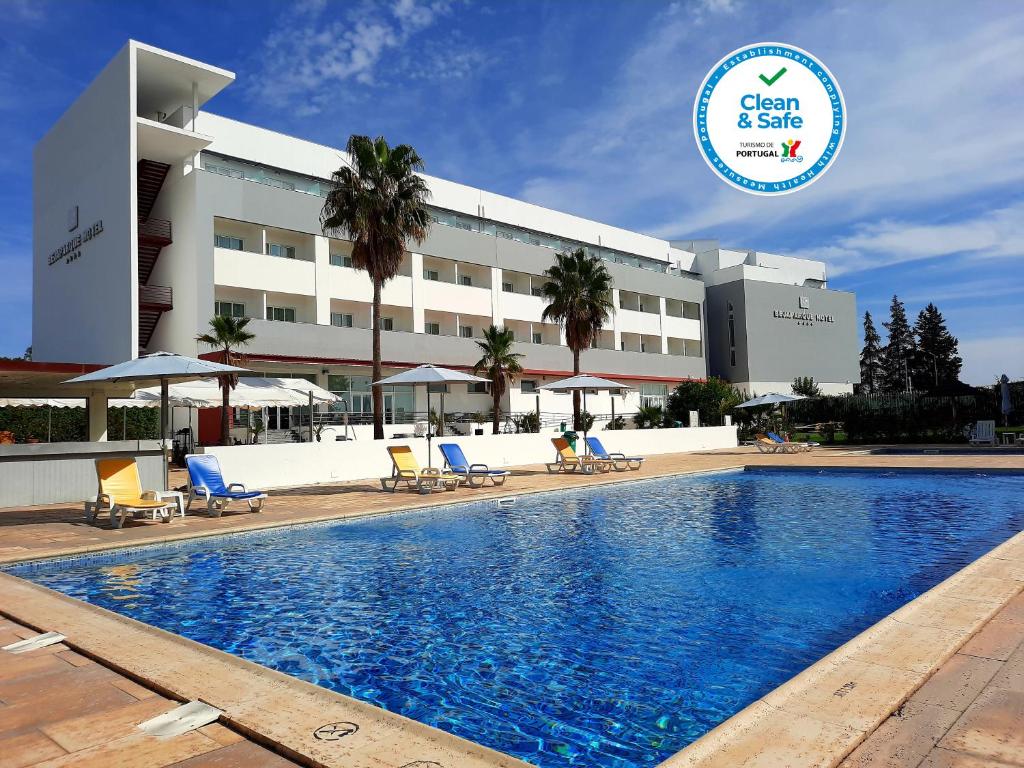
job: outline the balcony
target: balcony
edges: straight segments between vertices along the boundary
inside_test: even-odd
[[[157,324],[163,313],[173,309],[173,297],[171,287],[155,285],[139,285],[138,316],[139,344],[141,349],[145,350],[151,340]]]

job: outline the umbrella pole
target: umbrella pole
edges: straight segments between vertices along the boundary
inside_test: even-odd
[[[164,471],[164,490],[169,490],[169,468],[166,453],[166,438],[168,418],[169,382],[167,378],[161,378],[161,428],[160,426],[161,438],[160,445]]]
[[[586,416],[580,415],[583,421],[584,431],[584,451],[585,455],[589,455],[589,445],[587,439],[587,433],[586,424],[587,426]],[[583,413],[587,414],[586,401],[587,392],[584,387],[583,392]]]
[[[313,413],[313,392],[310,388],[309,395],[309,433],[308,431],[309,438],[309,442],[314,442]]]
[[[430,421],[430,394],[429,385],[427,385],[427,395],[428,425],[427,435],[428,445],[428,468],[432,468],[432,448],[433,426]]]

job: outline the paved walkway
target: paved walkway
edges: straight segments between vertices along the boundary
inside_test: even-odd
[[[974,768],[1009,766],[1024,766],[1024,596],[1023,592],[1015,598],[949,660],[886,721],[842,763],[841,768]]]
[[[58,644],[17,655],[0,651],[0,768],[65,768],[131,768],[135,766],[150,768],[288,768],[296,765],[216,722],[188,734],[168,739],[159,739],[139,731],[138,724],[177,707],[180,703],[167,698],[70,649],[67,645]],[[22,625],[0,618],[0,648],[38,633]]]

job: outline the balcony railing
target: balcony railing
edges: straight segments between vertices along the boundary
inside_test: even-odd
[[[161,219],[151,218],[143,219],[140,217],[138,224],[138,234],[140,238],[165,241],[168,243],[172,242],[172,226],[170,221]]]
[[[144,308],[170,310],[173,305],[173,299],[172,288],[168,286],[150,285],[139,285],[139,306]]]

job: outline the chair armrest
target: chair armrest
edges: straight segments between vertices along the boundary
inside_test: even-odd
[[[146,500],[150,500],[155,501],[159,500],[157,492],[152,490],[146,490],[141,493],[140,498]]]
[[[397,470],[393,477],[404,478],[408,478],[417,479],[417,473],[412,470],[401,469]]]
[[[489,466],[485,464],[480,463],[470,464],[469,470],[470,472],[479,471],[477,470],[485,472],[489,470]]]
[[[245,485],[241,483],[232,483],[227,486],[227,491],[231,491],[236,488],[240,489],[243,492],[247,491]]]
[[[208,488],[204,485],[193,485],[191,488],[191,492],[198,497],[209,497],[210,493]]]
[[[97,508],[109,510],[115,506],[115,501],[113,495],[106,493],[99,493],[96,498]],[[107,506],[104,507],[104,502]]]
[[[427,475],[434,476],[442,474],[441,470],[439,468],[427,467],[420,470],[420,475]]]
[[[610,453],[606,454],[608,458],[613,459],[625,459],[626,457],[624,453],[618,452]]]

